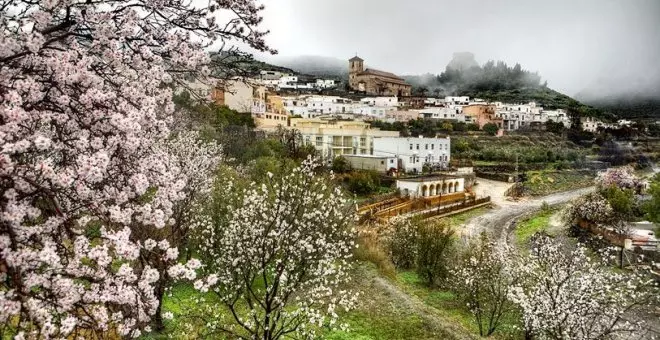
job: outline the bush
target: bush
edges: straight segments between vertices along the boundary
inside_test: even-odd
[[[446,279],[449,273],[448,258],[452,252],[454,232],[447,223],[427,222],[416,219],[410,219],[398,217],[391,220],[387,227],[384,243],[396,268],[405,270],[415,268],[419,276],[423,278],[429,286],[441,283]]]
[[[369,230],[366,230],[359,233],[357,241],[358,247],[354,248],[354,255],[356,260],[368,261],[375,264],[381,274],[393,279],[396,277],[396,270],[387,253],[382,247],[378,239],[377,233]]]
[[[482,130],[487,133],[487,134],[492,136],[496,135],[499,129],[497,125],[493,123],[488,123],[483,126]]]
[[[439,283],[441,284],[445,282],[449,274],[448,258],[452,248],[454,232],[448,224],[443,222],[439,223],[419,223],[417,235],[417,251],[416,268],[418,275],[426,280],[427,285],[432,286]]]
[[[418,252],[417,248],[418,230],[418,225],[409,219],[399,217],[395,217],[389,221],[384,239],[384,242],[394,265],[399,269],[409,269],[414,268]]]
[[[478,125],[473,123],[471,123],[467,124],[467,127],[466,127],[468,131],[479,131],[479,127]]]
[[[632,219],[637,209],[633,190],[629,189],[622,189],[616,186],[612,185],[608,187],[601,189],[600,193],[607,200],[613,211],[613,213],[617,215],[619,219],[626,220]]]
[[[332,171],[335,173],[341,174],[346,173],[351,171],[352,169],[351,165],[345,157],[339,156],[334,158],[331,167]]]
[[[373,171],[357,171],[348,175],[346,178],[347,189],[351,192],[357,195],[366,195],[371,194],[378,191],[380,187],[380,176],[377,172]]]

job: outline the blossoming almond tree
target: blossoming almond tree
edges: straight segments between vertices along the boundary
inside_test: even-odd
[[[596,180],[597,185],[604,187],[608,187],[613,185],[618,187],[622,189],[637,189],[640,184],[640,180],[634,173],[634,169],[630,166],[622,166],[624,167],[611,168],[599,174]]]
[[[603,264],[600,260],[591,258],[583,246],[572,247],[546,236],[539,236],[534,242],[531,253],[512,262],[511,271],[521,280],[510,288],[509,298],[521,308],[523,315],[523,320],[527,334],[540,339],[615,339],[630,338],[642,331],[642,323],[638,321],[630,321],[632,312],[636,306],[647,303],[653,298],[657,298],[657,288],[640,273],[615,272]]]
[[[454,276],[453,287],[461,300],[465,303],[476,322],[481,336],[490,336],[501,326],[503,318],[513,312],[513,305],[507,297],[511,286],[517,280],[507,268],[511,249],[497,247],[495,243],[491,241],[486,233],[482,233],[477,239],[468,243],[460,254],[460,258],[453,271]]]
[[[205,336],[218,335],[249,339],[274,339],[293,336],[314,337],[316,326],[337,326],[338,310],[352,306],[356,297],[342,286],[349,278],[348,271],[353,245],[353,233],[351,226],[354,216],[338,188],[331,187],[325,179],[314,174],[315,163],[309,159],[288,174],[280,177],[273,176],[263,185],[253,184],[239,193],[238,204],[229,208],[225,218],[219,219],[200,235],[203,266],[194,286],[203,292],[212,291],[220,302],[216,305],[210,304],[203,314],[203,332]],[[194,277],[194,273],[183,265],[170,268],[170,275]]]
[[[189,177],[171,155],[158,148],[158,141],[169,136],[168,125],[173,108],[171,90],[165,85],[180,82],[185,75],[207,75],[210,61],[203,48],[217,41],[224,43],[236,40],[260,50],[268,50],[259,31],[254,28],[261,20],[259,7],[250,0],[217,1],[205,7],[194,7],[190,2],[175,0],[125,0],[119,1],[75,0],[19,1],[0,0],[0,145],[0,204],[2,211],[0,230],[0,322],[19,337],[64,337],[71,333],[86,336],[107,332],[137,336],[159,306],[153,287],[163,274],[149,262],[139,261],[148,252],[158,250],[167,262],[175,258],[177,250],[164,239],[156,240],[148,230],[156,231],[175,223],[176,206],[186,198]],[[216,19],[221,12],[227,21],[222,24]]]

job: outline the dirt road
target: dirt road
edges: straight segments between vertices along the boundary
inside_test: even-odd
[[[485,214],[474,218],[466,222],[461,231],[463,237],[471,237],[479,234],[483,231],[489,232],[496,238],[503,237],[502,232],[507,229],[509,224],[519,217],[533,212],[541,208],[543,201],[550,205],[556,205],[568,202],[573,199],[585,194],[594,191],[593,187],[579,189],[557,193],[541,197],[530,199],[525,199],[518,201],[511,201],[504,197],[504,192],[511,185],[502,185],[501,182],[496,182],[482,179],[478,179],[479,183],[477,193],[480,194],[479,190],[484,193],[490,195],[493,203],[493,209]]]

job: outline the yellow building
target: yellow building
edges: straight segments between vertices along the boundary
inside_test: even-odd
[[[280,114],[286,113],[286,110],[284,106],[284,100],[281,96],[277,95],[267,94],[266,97],[266,108],[267,112],[272,112]]]
[[[223,105],[239,112],[250,113],[262,113],[266,111],[266,88],[249,79],[244,80],[236,79],[237,80],[219,81],[213,88],[211,94],[211,99],[218,105]]]
[[[291,118],[289,128],[298,130],[302,134],[304,143],[312,145],[317,149],[324,158],[331,159],[340,155],[365,154],[363,155],[373,154],[373,139],[379,137],[399,137],[399,131],[382,131],[376,128],[372,128],[369,123],[358,121],[325,120],[320,118],[314,118],[310,119],[302,118]]]
[[[288,121],[289,115],[284,110],[282,113],[270,112],[259,114],[254,114],[253,116],[255,123],[256,127],[261,130],[268,131],[272,131],[276,130],[278,126],[284,127],[288,127]]]

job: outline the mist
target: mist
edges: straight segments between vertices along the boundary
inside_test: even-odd
[[[549,86],[571,96],[600,97],[629,95],[660,96],[660,0],[609,1],[601,0],[572,1],[568,0],[550,1],[509,0],[497,1],[459,0],[428,0],[406,1],[382,0],[314,0],[265,1],[264,21],[262,27],[272,31],[266,41],[283,56],[315,55],[346,60],[357,53],[370,66],[403,75],[440,74],[451,59],[454,52],[467,51],[474,53],[478,63],[482,65],[489,60],[500,60],[512,65],[519,62],[524,69],[538,73]],[[260,60],[278,60],[274,56],[256,55]]]

